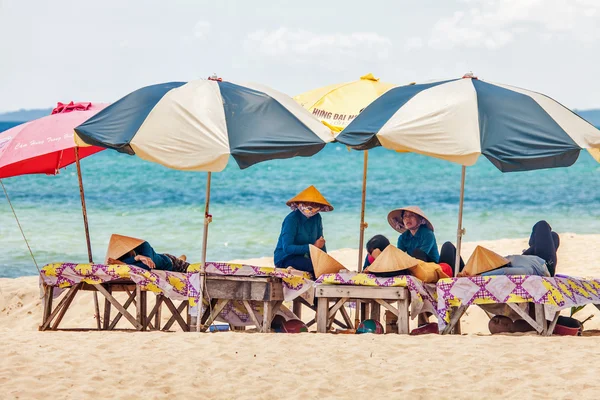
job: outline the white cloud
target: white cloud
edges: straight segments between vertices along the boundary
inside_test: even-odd
[[[202,39],[206,37],[209,33],[211,29],[211,25],[210,22],[201,20],[196,23],[193,29],[193,35],[195,38]]]
[[[419,49],[423,47],[424,43],[423,44],[423,39],[419,37],[411,37],[406,40],[405,44],[405,48],[406,50]]]
[[[484,47],[490,49],[501,48],[523,36],[533,34],[544,40],[559,39],[574,40],[587,43],[600,39],[600,2],[593,0],[502,0],[495,1],[484,0],[465,0],[461,2],[470,8],[442,18],[434,25],[428,43],[430,47],[444,49],[459,47]]]
[[[260,30],[250,33],[245,40],[244,47],[247,52],[258,56],[281,57],[288,57],[294,61],[307,62],[321,61],[328,62],[355,60],[370,60],[375,59],[383,61],[389,58],[393,42],[387,37],[371,32],[337,33],[329,33],[321,34],[303,30],[292,30],[282,27],[274,31]]]

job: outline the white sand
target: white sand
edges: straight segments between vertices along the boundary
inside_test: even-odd
[[[598,398],[597,358],[600,354],[600,337],[539,337],[533,334],[490,336],[487,329],[487,317],[479,308],[472,308],[463,319],[463,336],[335,335],[302,334],[298,335],[235,333],[198,334],[194,333],[64,332],[37,332],[42,310],[36,276],[14,279],[0,279],[0,398],[242,398],[352,398],[383,395],[392,398],[407,396],[415,398]],[[558,268],[560,273],[586,277],[600,277],[600,235],[579,235],[561,233]],[[61,327],[94,326],[93,305],[90,293],[78,294]],[[527,246],[525,239],[463,244],[466,259],[477,243],[504,255],[518,253]],[[356,268],[357,250],[344,249],[330,253],[348,267]],[[600,328],[600,315],[585,323],[586,330],[595,335]],[[600,312],[591,305],[576,315],[581,319]],[[244,260],[253,264],[272,265],[272,258]]]

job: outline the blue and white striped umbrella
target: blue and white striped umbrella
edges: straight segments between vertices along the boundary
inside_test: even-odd
[[[89,144],[117,150],[176,169],[214,172],[224,170],[231,154],[242,169],[262,161],[276,159],[313,155],[334,139],[331,131],[290,97],[265,86],[254,84],[241,85],[217,80],[198,80],[189,82],[174,82],[154,85],[142,88],[129,94],[74,129],[80,139]]]
[[[379,145],[397,151],[418,153],[455,162],[466,166],[473,165],[482,153],[499,169],[504,172],[570,166],[576,161],[582,149],[587,149],[600,162],[600,131],[567,108],[545,95],[511,86],[483,81],[469,75],[464,78],[392,88],[372,103],[337,136],[337,141],[357,149],[368,149]]]

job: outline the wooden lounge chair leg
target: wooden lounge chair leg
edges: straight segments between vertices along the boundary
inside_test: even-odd
[[[110,287],[107,289],[100,285],[96,285],[101,294],[103,294],[106,300],[112,305],[133,325],[136,330],[141,330],[142,327],[140,323],[115,299],[109,291]],[[108,310],[108,315],[110,315],[110,307],[105,307],[105,317],[107,314],[107,308]],[[105,320],[105,326],[107,321]]]
[[[455,327],[455,326],[458,322],[468,307],[469,306],[462,305],[459,307],[452,307],[451,310],[451,318],[450,322],[441,333],[442,334],[447,334],[451,332]]]
[[[75,285],[70,288],[66,293],[58,304],[43,324],[40,329],[41,330],[47,330],[49,327],[52,321],[57,315],[64,306],[65,304],[69,299],[72,293],[77,285]]]
[[[298,300],[298,298],[293,300],[293,312],[301,321],[302,307],[302,302]]]
[[[560,311],[556,312],[554,317],[547,329],[546,336],[551,336],[557,323],[558,319],[560,315]]]
[[[162,315],[162,295],[157,295],[156,298],[156,302],[155,309],[156,307],[155,321],[154,326],[155,330],[160,330],[161,328],[160,327]]]
[[[104,308],[103,329],[108,331],[110,324],[111,304],[109,299],[105,296]],[[112,288],[108,284],[105,290],[105,291],[110,294],[112,292]],[[102,293],[103,293],[100,289],[101,286],[104,290],[104,286],[102,284],[98,284],[100,285],[96,285],[97,289]]]
[[[261,326],[261,324],[259,320],[259,316],[256,314],[249,301],[245,300],[242,301],[242,302],[254,324],[255,324],[257,330],[259,330]]]
[[[82,284],[76,284],[73,288],[73,290],[68,293],[68,297],[69,296],[67,300],[58,314],[51,329],[56,330],[61,321],[73,300],[76,294],[81,287]]]
[[[50,316],[52,311],[53,295],[53,291],[54,287],[43,284],[44,292],[44,303],[43,318],[42,323],[39,327],[39,331],[45,326]]]
[[[351,318],[345,306],[340,308],[340,311],[342,315],[345,322],[346,327],[343,329],[351,329],[353,325],[352,319]]]
[[[192,314],[190,314],[190,302],[189,300],[185,300],[185,321],[188,325],[188,332],[191,332],[192,330]]]
[[[398,328],[398,334],[409,334],[409,318],[408,303],[409,303],[407,298],[398,300],[397,305],[398,312],[397,316],[398,318],[397,322]]]
[[[336,314],[339,309],[344,306],[345,302],[346,302],[350,299],[348,297],[345,297],[341,298],[329,309],[328,314],[327,326],[327,330],[330,330]]]
[[[142,290],[140,286],[136,284],[136,295],[137,299],[136,310],[136,318],[141,327],[140,330],[145,330],[146,322],[146,292]]]
[[[229,301],[230,300],[224,299],[218,299],[215,306],[212,310],[205,324],[202,324],[200,329],[202,333],[208,329],[208,328],[214,321],[218,316]]]
[[[115,318],[110,324],[108,328],[105,329],[109,330],[113,330],[123,315],[120,313],[118,313]],[[130,304],[134,301],[135,296],[135,292],[131,292],[127,301],[123,304],[123,308],[126,309],[128,308]]]
[[[543,334],[544,328],[543,324],[538,323],[538,321],[534,320],[528,313],[522,310],[519,306],[514,303],[506,303],[510,308],[518,314],[535,329],[538,333],[539,334]],[[537,311],[536,313],[536,320],[537,318]]]
[[[168,307],[172,314],[172,316],[165,326],[164,326],[163,330],[169,330],[173,323],[177,321],[183,331],[186,332],[190,330],[189,324],[182,318],[181,313],[187,306],[187,302],[183,301],[177,308],[170,299],[164,296],[163,303]]]
[[[377,321],[380,321],[380,313],[381,307],[379,303],[375,302],[371,304],[371,307],[370,318]]]
[[[544,305],[542,304],[535,304],[534,306],[535,312],[535,316],[536,322],[540,325],[542,329],[539,333],[542,335],[546,336],[547,334],[548,326],[547,321],[545,317],[545,312]]]
[[[262,325],[260,331],[262,333],[269,333],[271,329],[271,323],[273,316],[273,310],[274,306],[273,302],[269,301],[265,301],[264,303],[263,301],[263,320]]]
[[[317,333],[326,333],[327,331],[328,320],[329,304],[329,298],[319,297],[317,301],[317,317],[316,315],[317,323]]]

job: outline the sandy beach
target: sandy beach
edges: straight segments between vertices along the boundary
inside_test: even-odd
[[[598,388],[596,359],[600,354],[600,316],[586,322],[586,337],[541,337],[531,334],[491,336],[487,329],[487,317],[479,308],[473,308],[463,317],[463,336],[429,336],[304,334],[296,335],[244,333],[231,332],[208,334],[183,333],[77,332],[37,332],[42,310],[37,277],[24,277],[15,279],[0,279],[0,382],[1,398],[167,398],[353,398],[382,395],[394,398],[409,396],[413,398],[596,398]],[[558,267],[559,273],[585,277],[600,277],[600,235],[582,235],[562,233]],[[79,294],[63,321],[63,327],[93,326],[93,304],[90,293]],[[464,254],[467,258],[477,243],[504,255],[518,253],[526,247],[527,239],[464,243]],[[342,249],[330,253],[351,269],[356,267],[357,250]],[[591,305],[576,315],[580,319],[600,312]],[[272,265],[272,258],[243,260],[250,264]]]

